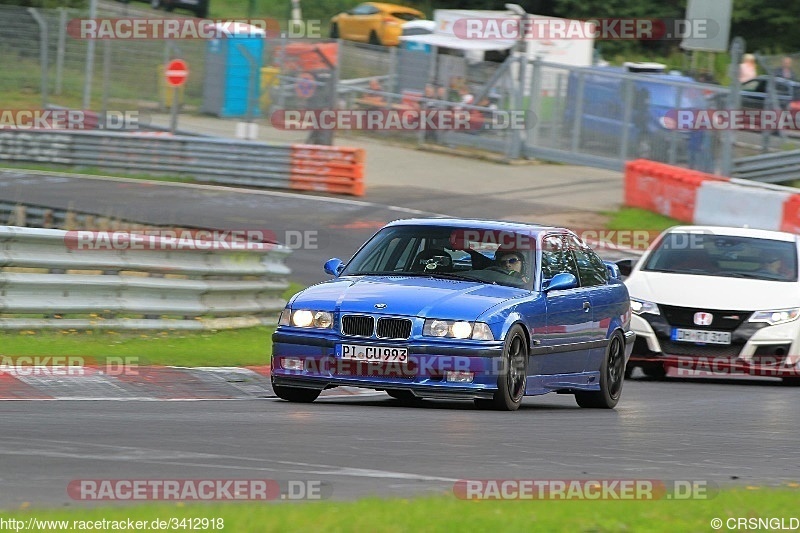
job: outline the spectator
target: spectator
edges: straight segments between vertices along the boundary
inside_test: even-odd
[[[792,68],[792,58],[788,56],[784,56],[782,60],[782,64],[780,68],[776,69],[773,74],[774,76],[784,78],[790,80],[794,80],[795,78]]]
[[[757,76],[757,70],[755,56],[752,54],[745,54],[743,57],[743,62],[739,66],[739,82],[743,83],[752,79]]]

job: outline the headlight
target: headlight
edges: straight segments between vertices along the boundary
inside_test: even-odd
[[[308,328],[310,327],[324,329],[328,329],[332,327],[333,323],[333,317],[331,313],[322,311],[300,310],[296,310],[292,312],[291,319],[291,324],[297,327]]]
[[[475,340],[494,340],[491,330],[487,324],[478,322],[475,323],[466,321],[453,321],[437,319],[426,319],[423,328],[423,335],[427,336],[463,339],[471,338]]]
[[[791,309],[774,310],[758,311],[753,314],[749,320],[749,322],[761,322],[773,325],[787,323],[796,320],[800,315],[800,308],[789,308]]]
[[[643,300],[631,299],[631,309],[633,313],[639,315],[645,313],[660,315],[659,307],[655,303]]]

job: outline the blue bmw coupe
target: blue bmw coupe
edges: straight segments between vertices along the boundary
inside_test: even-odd
[[[347,263],[331,258],[323,268],[334,278],[307,288],[289,300],[274,334],[271,377],[275,394],[286,401],[313,402],[325,388],[352,386],[386,391],[392,397],[408,402],[424,398],[472,399],[478,407],[517,410],[524,396],[553,392],[573,394],[580,407],[615,408],[621,395],[626,364],[636,335],[630,330],[630,300],[616,265],[604,262],[570,230],[519,223],[452,219],[414,219],[391,222],[375,234]]]

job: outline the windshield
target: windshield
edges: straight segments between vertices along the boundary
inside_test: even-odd
[[[702,233],[672,232],[666,236],[652,252],[642,270],[648,271],[782,281],[796,281],[798,276],[796,245],[792,242],[733,236],[724,236]]]
[[[393,226],[380,231],[358,252],[348,264],[342,275],[396,275],[446,278],[531,289],[532,284],[532,262],[535,238],[528,234],[506,231],[435,226]]]

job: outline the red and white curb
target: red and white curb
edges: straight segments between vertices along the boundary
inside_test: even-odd
[[[80,366],[59,369],[41,366],[32,366],[21,368],[10,368],[0,372],[0,400],[66,400],[165,401],[235,400],[267,398],[276,398],[271,386],[269,366],[237,367],[197,367],[141,366],[118,373],[109,372],[100,367]],[[323,391],[322,397],[327,398],[382,394],[372,390],[349,387],[339,387]]]

